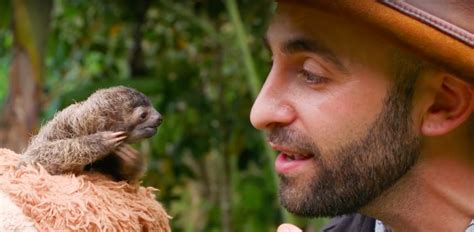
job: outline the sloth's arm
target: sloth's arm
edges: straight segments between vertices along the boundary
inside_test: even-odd
[[[105,156],[110,153],[125,140],[126,136],[125,132],[113,132],[107,131],[105,132],[99,132],[95,134],[73,138],[51,141],[46,141],[30,148],[24,153],[22,158],[24,163],[38,164],[42,165],[50,174],[59,174],[69,172],[75,172],[82,171],[85,166],[104,157]]]
[[[126,179],[130,183],[138,183],[139,180],[143,175],[145,171],[145,164],[144,157],[136,150],[127,144],[121,144],[114,152],[118,157],[121,161],[118,167],[119,171],[121,174],[123,179]]]

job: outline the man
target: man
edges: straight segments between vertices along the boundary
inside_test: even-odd
[[[278,1],[277,12],[267,32],[266,39],[272,54],[272,68],[250,113],[251,122],[257,128],[266,132],[271,146],[280,153],[276,159],[275,166],[280,178],[280,203],[294,214],[310,217],[337,216],[324,230],[332,231],[474,231],[474,74],[474,9],[472,1],[464,9],[461,1],[408,1],[404,2],[340,1],[289,1]],[[291,225],[282,225],[278,231],[300,231]]]

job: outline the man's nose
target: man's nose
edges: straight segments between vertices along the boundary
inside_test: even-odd
[[[250,120],[253,126],[258,129],[267,129],[275,125],[285,125],[291,123],[295,119],[296,113],[289,98],[287,83],[279,78],[271,72],[268,77],[252,107],[250,115]]]

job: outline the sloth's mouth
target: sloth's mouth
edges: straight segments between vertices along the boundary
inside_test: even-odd
[[[156,135],[157,127],[152,126],[148,126],[148,127],[143,128],[144,136],[146,137],[150,137],[154,135],[155,133]]]
[[[144,127],[143,129],[143,133],[144,137],[149,138],[147,137],[152,137],[157,131],[157,127],[155,126],[147,126],[149,127]]]

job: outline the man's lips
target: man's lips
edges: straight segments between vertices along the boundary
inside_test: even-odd
[[[275,162],[275,168],[278,173],[285,174],[291,171],[295,171],[303,166],[307,165],[315,155],[311,154],[305,154],[299,153],[288,148],[271,142],[269,142],[270,146],[274,149],[280,151]]]

